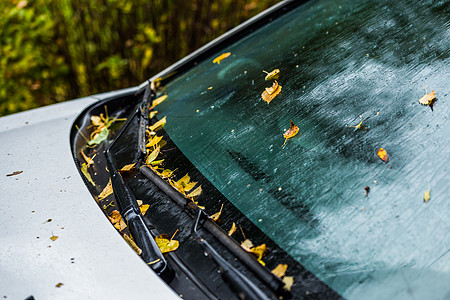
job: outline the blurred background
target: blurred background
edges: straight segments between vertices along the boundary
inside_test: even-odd
[[[137,85],[196,49],[280,0],[128,0],[0,0],[1,17],[0,22],[0,116],[58,102],[98,93]]]

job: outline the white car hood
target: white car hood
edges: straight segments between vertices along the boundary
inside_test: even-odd
[[[78,114],[86,106],[106,97],[105,94],[54,105],[0,118],[0,192],[0,297],[8,299],[24,299],[32,295],[36,299],[178,299],[173,291],[155,274],[148,267],[123,240],[101,211],[84,184],[74,163],[70,149],[69,136],[72,124]],[[6,176],[16,171],[24,171],[18,175]],[[53,235],[58,237],[54,242],[50,239]],[[129,93],[133,88],[121,92]],[[63,284],[57,287],[58,282]]]

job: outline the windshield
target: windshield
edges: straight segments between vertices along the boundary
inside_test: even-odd
[[[160,94],[167,93],[168,99],[158,106],[159,116],[167,116],[166,130],[174,142],[209,181],[254,223],[295,259],[346,298],[442,298],[449,295],[450,269],[450,235],[448,190],[450,159],[450,109],[445,103],[448,96],[450,76],[448,2],[414,2],[399,1],[313,1],[301,6],[244,38],[177,77],[162,87]],[[266,72],[281,70],[277,82],[283,89],[269,104],[261,99],[261,94],[274,83],[274,79],[265,80]],[[419,104],[418,100],[434,89],[437,99],[432,107]],[[289,127],[291,119],[299,128],[299,134],[285,142],[283,134]],[[376,155],[380,147],[386,150],[389,159],[386,163]],[[232,53],[218,64],[213,59],[226,52]],[[431,198],[424,202],[424,193],[429,190]]]

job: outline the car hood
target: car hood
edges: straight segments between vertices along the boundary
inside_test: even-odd
[[[79,112],[89,105],[114,94],[134,93],[134,88],[119,91],[71,101],[0,118],[0,150],[1,164],[0,189],[2,193],[0,200],[0,295],[8,299],[22,299],[31,296],[37,299],[128,299],[148,297],[150,291],[152,299],[163,299],[178,298],[168,286],[156,276],[123,240],[101,211],[86,188],[74,163],[70,149],[69,136],[72,124]]]

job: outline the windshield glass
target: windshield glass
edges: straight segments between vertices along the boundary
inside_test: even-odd
[[[286,251],[323,281],[347,298],[442,298],[450,294],[450,236],[448,186],[450,179],[450,108],[445,103],[448,96],[450,77],[448,3],[435,1],[412,2],[399,0],[394,1],[310,1],[209,58],[163,86],[160,95],[167,93],[168,99],[158,106],[159,116],[167,116],[166,130],[175,143],[212,184],[251,220]],[[261,94],[274,83],[274,79],[265,80],[266,72],[281,70],[277,82],[283,88],[269,104],[261,99]],[[419,104],[419,99],[434,89],[437,99],[431,107]],[[289,127],[291,119],[299,128],[299,133],[285,143],[283,134]],[[376,155],[380,147],[386,150],[389,159],[386,163]],[[232,53],[218,64],[213,62],[215,57],[228,52]],[[424,202],[424,193],[429,190],[431,198]],[[362,126],[356,127],[363,118]]]

